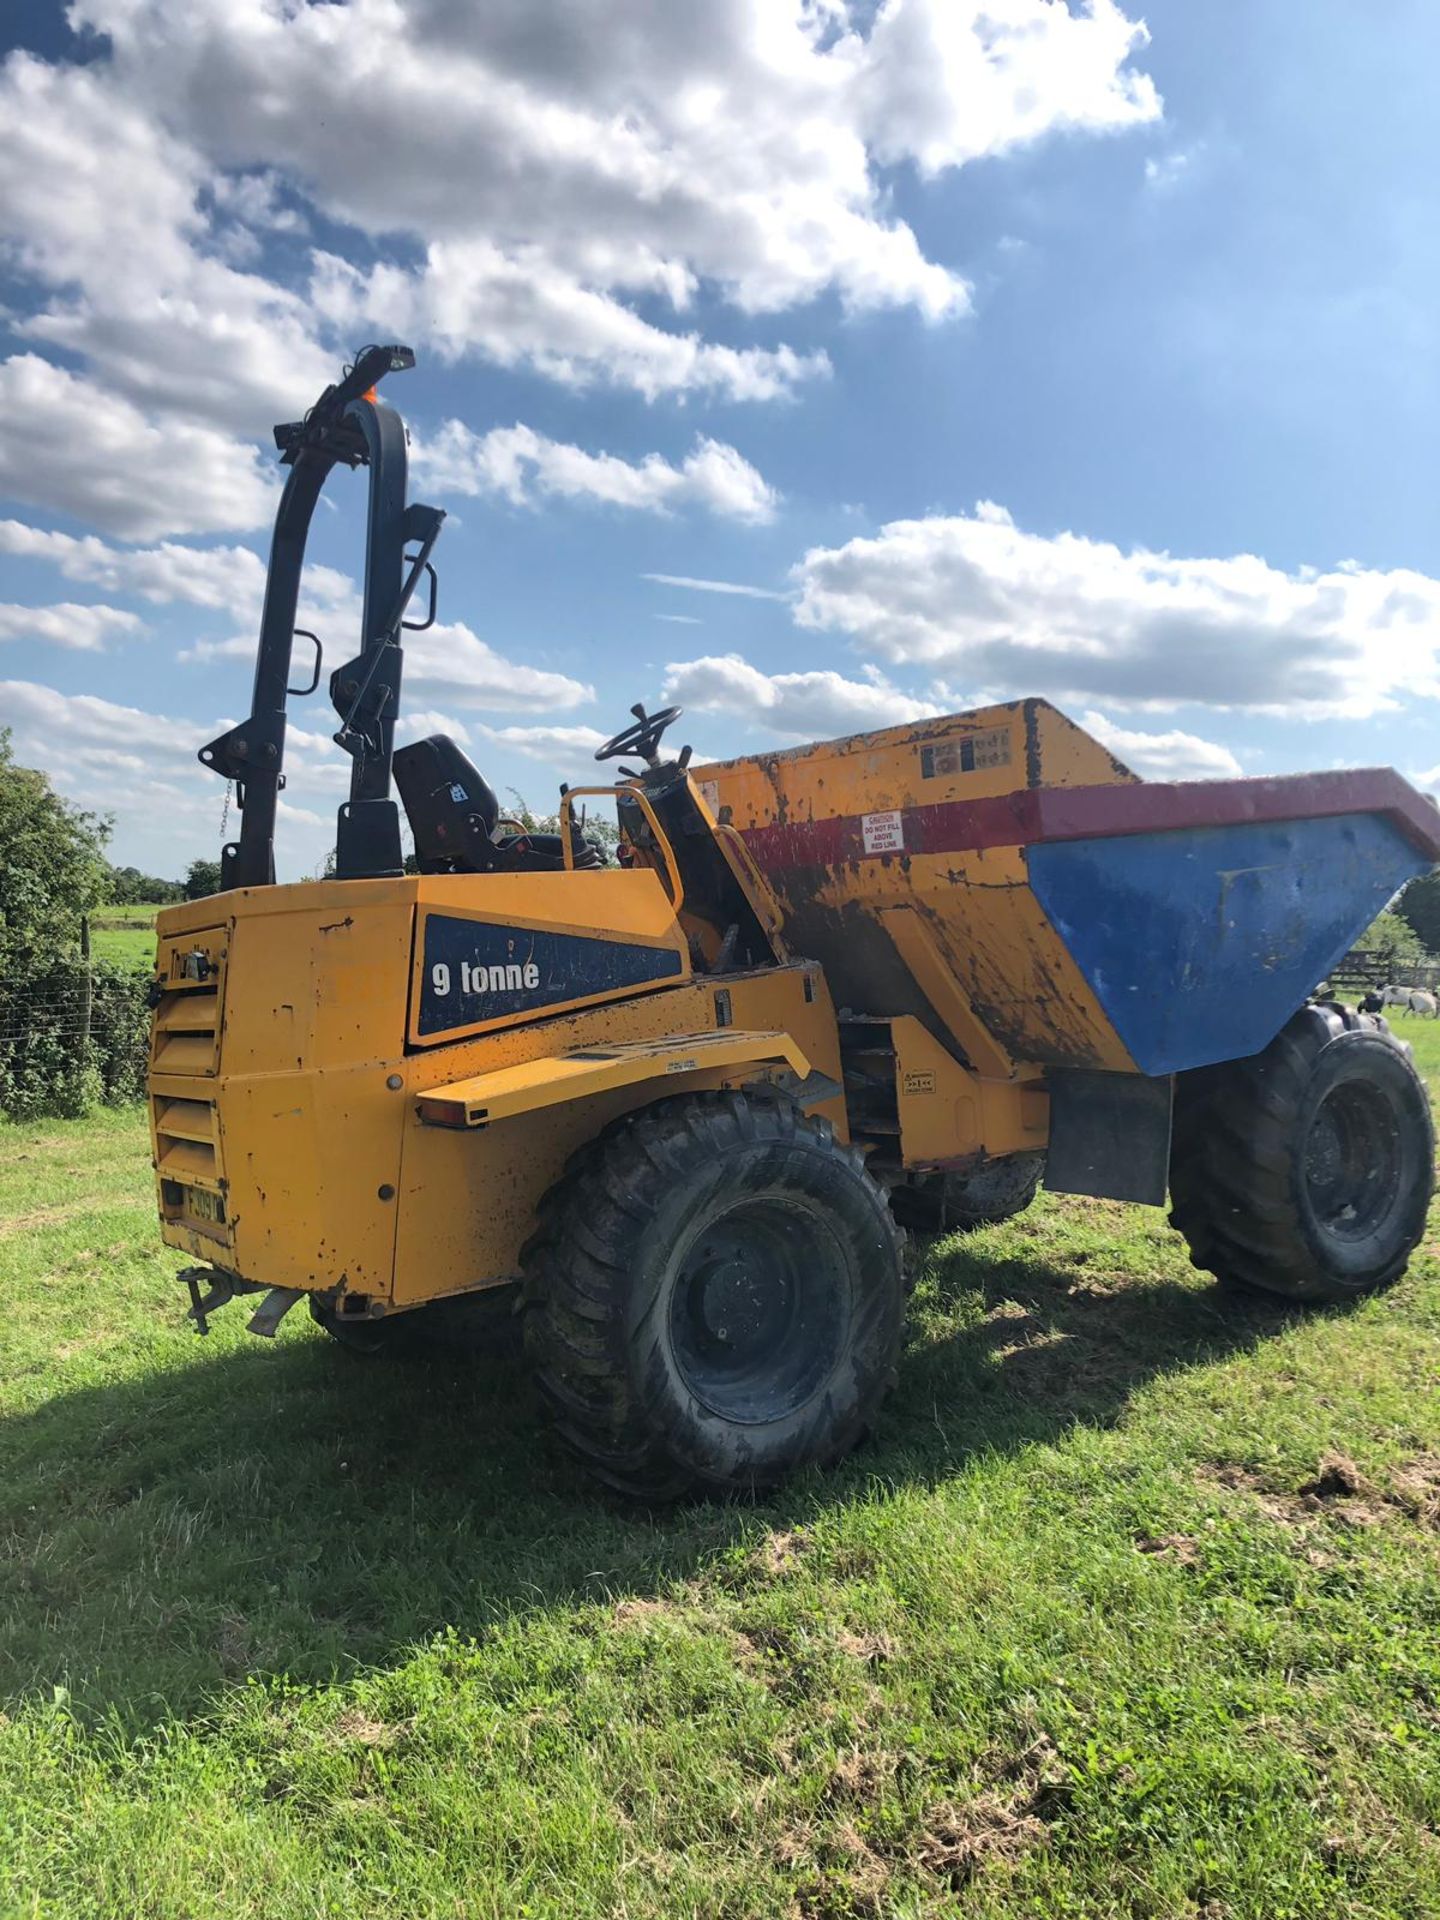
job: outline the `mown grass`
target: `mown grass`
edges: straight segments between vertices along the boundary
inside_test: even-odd
[[[641,1515],[607,1506],[537,1435],[535,1412],[510,1352],[422,1363],[354,1361],[293,1314],[273,1348],[247,1338],[234,1308],[203,1344],[181,1328],[173,1258],[156,1243],[142,1122],[129,1115],[0,1132],[0,1913],[29,1916],[386,1916],[1024,1916],[1416,1916],[1440,1911],[1440,1265],[1432,1242],[1397,1289],[1350,1311],[1306,1315],[1225,1301],[1196,1275],[1158,1213],[1047,1198],[1016,1224],[936,1248],[922,1275],[901,1381],[876,1439],[842,1468],[761,1505]],[[1433,1074],[1440,1070],[1440,1027],[1405,1023]]]
[[[155,953],[155,917],[161,908],[153,904],[111,904],[100,907],[91,918],[91,950],[95,958],[137,968],[151,967]]]

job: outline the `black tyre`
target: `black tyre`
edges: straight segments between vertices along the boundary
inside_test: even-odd
[[[586,1150],[541,1207],[545,1228],[525,1252],[526,1350],[565,1443],[606,1485],[650,1501],[771,1486],[805,1465],[829,1463],[850,1449],[872,1421],[895,1374],[903,1317],[902,1238],[859,1153],[839,1143],[827,1123],[807,1118],[783,1100],[711,1093],[662,1103],[620,1121]]]
[[[1178,1076],[1171,1162],[1171,1223],[1186,1237],[1194,1264],[1228,1282],[1302,1301],[1343,1301],[1398,1279],[1421,1237],[1434,1187],[1434,1134],[1428,1096],[1406,1047],[1379,1018],[1327,1004],[1305,1006],[1259,1056]]]
[[[919,1234],[940,1234],[970,1230],[1003,1222],[1023,1212],[1034,1201],[1043,1180],[1045,1155],[1027,1152],[1005,1156],[967,1173],[935,1174],[913,1178],[890,1189],[890,1203],[896,1219],[903,1228]]]

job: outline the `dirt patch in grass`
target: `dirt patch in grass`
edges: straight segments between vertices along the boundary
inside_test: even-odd
[[[612,1613],[612,1620],[616,1626],[640,1627],[675,1614],[678,1610],[669,1602],[655,1599],[632,1597],[617,1602]]]
[[[803,1531],[795,1529],[772,1532],[761,1542],[753,1557],[757,1568],[769,1577],[779,1577],[791,1571],[802,1558],[813,1550],[813,1542]]]
[[[1440,1454],[1422,1453],[1393,1472],[1391,1499],[1420,1524],[1433,1528],[1440,1528]]]
[[[925,1872],[955,1887],[963,1885],[982,1867],[993,1862],[1014,1862],[1046,1839],[1046,1827],[1038,1817],[1004,1799],[998,1792],[987,1791],[959,1807],[947,1802],[932,1808],[915,1854],[918,1863]]]
[[[852,1822],[841,1821],[817,1836],[799,1828],[785,1831],[776,1843],[776,1861],[788,1871],[800,1874],[800,1882],[789,1909],[791,1920],[878,1920],[891,1910],[886,1899],[892,1872],[889,1864]]]
[[[1249,1495],[1268,1516],[1284,1526],[1301,1529],[1318,1518],[1357,1528],[1371,1527],[1397,1515],[1427,1527],[1440,1527],[1440,1455],[1423,1453],[1391,1470],[1388,1486],[1373,1481],[1346,1455],[1330,1451],[1321,1456],[1315,1475],[1293,1490],[1277,1489],[1261,1475],[1232,1463],[1208,1464],[1199,1471],[1202,1480]]]
[[[221,1622],[217,1638],[217,1652],[222,1671],[229,1677],[246,1671],[250,1664],[252,1647],[252,1637],[247,1622],[235,1615],[227,1615]]]
[[[1178,1533],[1168,1533],[1160,1536],[1138,1535],[1135,1541],[1136,1550],[1144,1555],[1171,1560],[1180,1565],[1193,1566],[1199,1564],[1201,1558],[1198,1542],[1191,1536]]]
[[[356,1744],[373,1749],[387,1749],[394,1746],[405,1734],[407,1727],[378,1720],[357,1706],[344,1711],[333,1724],[332,1733],[337,1741]]]
[[[832,1769],[824,1790],[824,1797],[829,1802],[873,1805],[880,1800],[888,1783],[896,1776],[900,1763],[900,1756],[885,1750],[872,1750],[855,1747],[842,1754]]]
[[[989,1782],[971,1799],[959,1804],[942,1802],[928,1812],[916,1857],[923,1870],[957,1888],[990,1863],[1013,1863],[1048,1840],[1050,1825],[1063,1811],[1069,1797],[1068,1773],[1052,1740],[1042,1731],[1022,1750],[993,1753],[984,1767]]]
[[[836,1637],[836,1643],[842,1653],[871,1666],[879,1666],[893,1658],[897,1650],[896,1644],[890,1635],[883,1632],[867,1633],[856,1633],[843,1629]]]

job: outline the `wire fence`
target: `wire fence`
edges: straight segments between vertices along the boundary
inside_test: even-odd
[[[143,1094],[148,1053],[149,1011],[147,1001],[150,973],[95,959],[86,951],[73,955],[48,956],[11,970],[0,983],[0,1114],[15,1121],[49,1115],[75,1118],[99,1104],[124,1104]]]
[[[143,1096],[148,1056],[150,972],[91,957],[86,938],[78,955],[45,958],[0,982],[0,1114],[17,1121],[46,1115],[79,1116],[100,1104],[124,1104]],[[1330,972],[1328,988],[1351,998],[1395,984],[1440,993],[1440,960],[1398,963],[1369,952],[1352,951]]]

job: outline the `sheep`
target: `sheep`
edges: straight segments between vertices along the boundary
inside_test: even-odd
[[[1360,1011],[1369,1014],[1377,1014],[1383,1011],[1386,1002],[1382,994],[1376,991],[1370,991],[1365,993],[1360,1002]]]
[[[1416,987],[1397,986],[1392,984],[1385,987],[1378,996],[1381,1008],[1394,1007],[1401,1011],[1424,1017],[1435,1018],[1440,1015],[1440,1007],[1433,993]],[[1370,1010],[1367,1004],[1364,1010]]]

